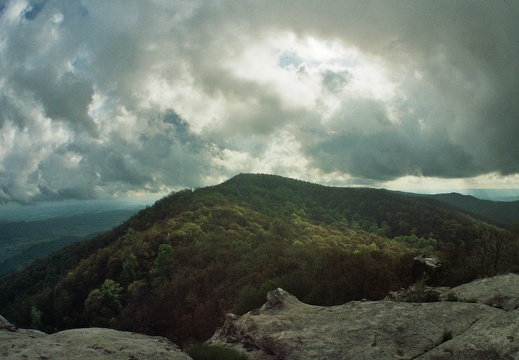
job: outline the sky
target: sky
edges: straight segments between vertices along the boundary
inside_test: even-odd
[[[494,189],[519,194],[519,1],[513,0],[379,0],[249,0],[54,0],[0,0],[0,204],[29,204],[67,200],[158,198],[172,191],[217,184],[239,173],[269,173],[337,186],[365,186],[423,192],[443,192],[470,189]]]

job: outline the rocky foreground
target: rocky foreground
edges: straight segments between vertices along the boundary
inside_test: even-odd
[[[476,281],[451,289],[441,289],[437,302],[415,303],[396,301],[374,301],[352,302],[332,307],[313,306],[302,303],[290,294],[280,289],[269,293],[267,301],[260,309],[240,316],[229,314],[223,327],[207,343],[232,347],[246,354],[253,360],[294,359],[451,359],[472,360],[519,359],[519,275],[509,274]],[[49,335],[37,331],[18,329],[0,315],[0,359],[95,359],[102,358],[131,360],[136,359],[191,359],[167,339],[126,332],[97,328],[68,330]]]
[[[340,306],[326,307],[306,305],[281,289],[269,293],[267,303],[258,310],[241,316],[229,315],[224,325],[208,343],[228,345],[247,353],[251,359],[259,360],[274,359],[428,359],[490,359],[519,359],[519,275],[509,274],[473,282],[445,291],[440,297],[441,302],[419,303],[379,301],[351,302]]]
[[[74,359],[81,360],[100,359],[141,360],[145,359],[170,360],[186,360],[191,358],[168,340],[164,338],[100,328],[75,329],[63,331],[49,335],[38,331],[21,329],[15,330],[8,321],[0,316],[0,327],[5,327],[0,332],[0,359],[31,359],[40,360],[63,359]]]

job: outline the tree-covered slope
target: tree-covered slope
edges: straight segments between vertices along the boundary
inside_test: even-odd
[[[352,300],[384,298],[387,291],[412,284],[411,265],[413,256],[424,252],[438,254],[444,263],[443,283],[451,285],[487,275],[510,270],[518,263],[517,237],[507,230],[484,223],[433,200],[394,193],[383,190],[327,187],[276,176],[243,174],[216,186],[174,193],[158,201],[117,228],[91,241],[78,244],[37,262],[27,269],[0,280],[0,313],[23,326],[38,324],[46,331],[85,326],[107,326],[168,337],[180,344],[208,339],[222,322],[227,311],[243,313],[263,303],[265,292],[279,285],[306,303],[324,305],[340,304]]]
[[[499,225],[510,227],[515,226],[519,226],[519,201],[513,201],[507,202],[499,201],[483,200],[472,196],[453,193],[445,194],[430,195],[429,197],[449,204],[487,220]]]

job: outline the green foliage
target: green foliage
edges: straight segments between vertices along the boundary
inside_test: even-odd
[[[42,320],[43,312],[39,310],[35,307],[33,306],[31,309],[31,323],[30,328],[32,329],[36,329],[41,330],[42,328]]]
[[[121,304],[123,290],[120,284],[110,279],[106,279],[100,287],[91,291],[85,301],[85,312],[91,326],[104,326],[106,327],[115,325],[115,319],[122,309],[122,302]]]
[[[173,255],[173,249],[171,245],[167,244],[161,244],[159,247],[157,256],[153,264],[151,271],[151,276],[162,278],[166,278],[170,276],[172,271],[174,262]]]
[[[266,299],[267,293],[277,288],[279,284],[273,280],[269,280],[263,284],[257,289],[250,285],[247,285],[242,288],[238,296],[233,312],[237,314],[242,315],[250,311],[258,308],[265,303]]]
[[[121,280],[121,284],[126,286],[137,280],[141,277],[141,273],[140,266],[138,262],[137,258],[132,252],[128,257],[123,263],[122,265]]]
[[[264,303],[264,298],[259,295],[257,290],[254,286],[250,285],[246,285],[241,288],[236,303],[232,312],[237,314],[242,315],[260,306]]]
[[[124,238],[128,243],[131,243],[137,240],[138,236],[137,232],[131,226],[127,228],[125,233]]]
[[[85,326],[116,326],[121,329],[165,336],[180,345],[207,340],[221,324],[227,312],[245,313],[265,303],[267,291],[280,286],[308,304],[334,305],[365,298],[375,300],[384,298],[388,291],[412,285],[411,263],[414,256],[431,251],[442,260],[444,269],[442,283],[451,286],[474,278],[505,271],[519,263],[518,234],[483,223],[426,198],[413,197],[381,190],[332,188],[268,175],[240,175],[220,185],[173,193],[135,215],[122,226],[91,241],[76,245],[7,278],[0,279],[0,313],[22,326],[30,326],[32,305],[42,312],[41,320],[46,331]],[[416,283],[416,293],[424,290]]]
[[[472,196],[453,193],[450,194],[424,195],[425,196],[450,204],[477,216],[482,219],[493,223],[499,226],[505,226],[511,228],[518,222],[519,216],[519,201],[497,201],[483,200]]]
[[[418,237],[414,232],[409,236],[398,236],[393,239],[398,242],[403,243],[413,248],[419,249],[427,253],[431,253],[436,249],[438,244],[437,240],[430,236],[428,238],[424,237]]]
[[[194,345],[186,350],[186,353],[194,360],[246,360],[249,358],[247,356],[241,353],[236,350],[226,347],[222,346],[208,345]]]

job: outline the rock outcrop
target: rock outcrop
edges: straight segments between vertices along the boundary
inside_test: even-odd
[[[2,316],[0,314],[0,330],[8,330],[13,332],[17,330],[15,325],[14,325]]]
[[[168,340],[164,338],[100,328],[87,328],[62,331],[54,334],[48,335],[39,331],[20,329],[16,331],[0,330],[0,358],[9,360],[22,359],[37,359],[41,360],[60,359],[101,359],[142,360],[146,359],[169,360],[187,360],[191,358]]]
[[[223,327],[207,343],[230,346],[248,354],[251,359],[261,360],[286,359],[419,359],[423,360],[444,359],[519,359],[519,275],[509,274],[478,281],[449,290],[440,297],[451,301],[428,303],[415,303],[391,301],[374,301],[354,302],[332,307],[313,306],[302,303],[281,288],[269,293],[267,303],[257,310],[241,316],[229,315]]]
[[[450,299],[466,302],[479,302],[491,306],[507,310],[513,310],[519,307],[519,275],[515,274],[504,274],[496,277],[481,279],[454,288],[444,293],[441,299],[446,300]]]
[[[413,259],[412,274],[414,280],[417,281],[425,276],[428,280],[428,282],[434,284],[437,280],[441,272],[442,266],[440,260],[436,256],[430,255],[422,255],[416,257]]]

